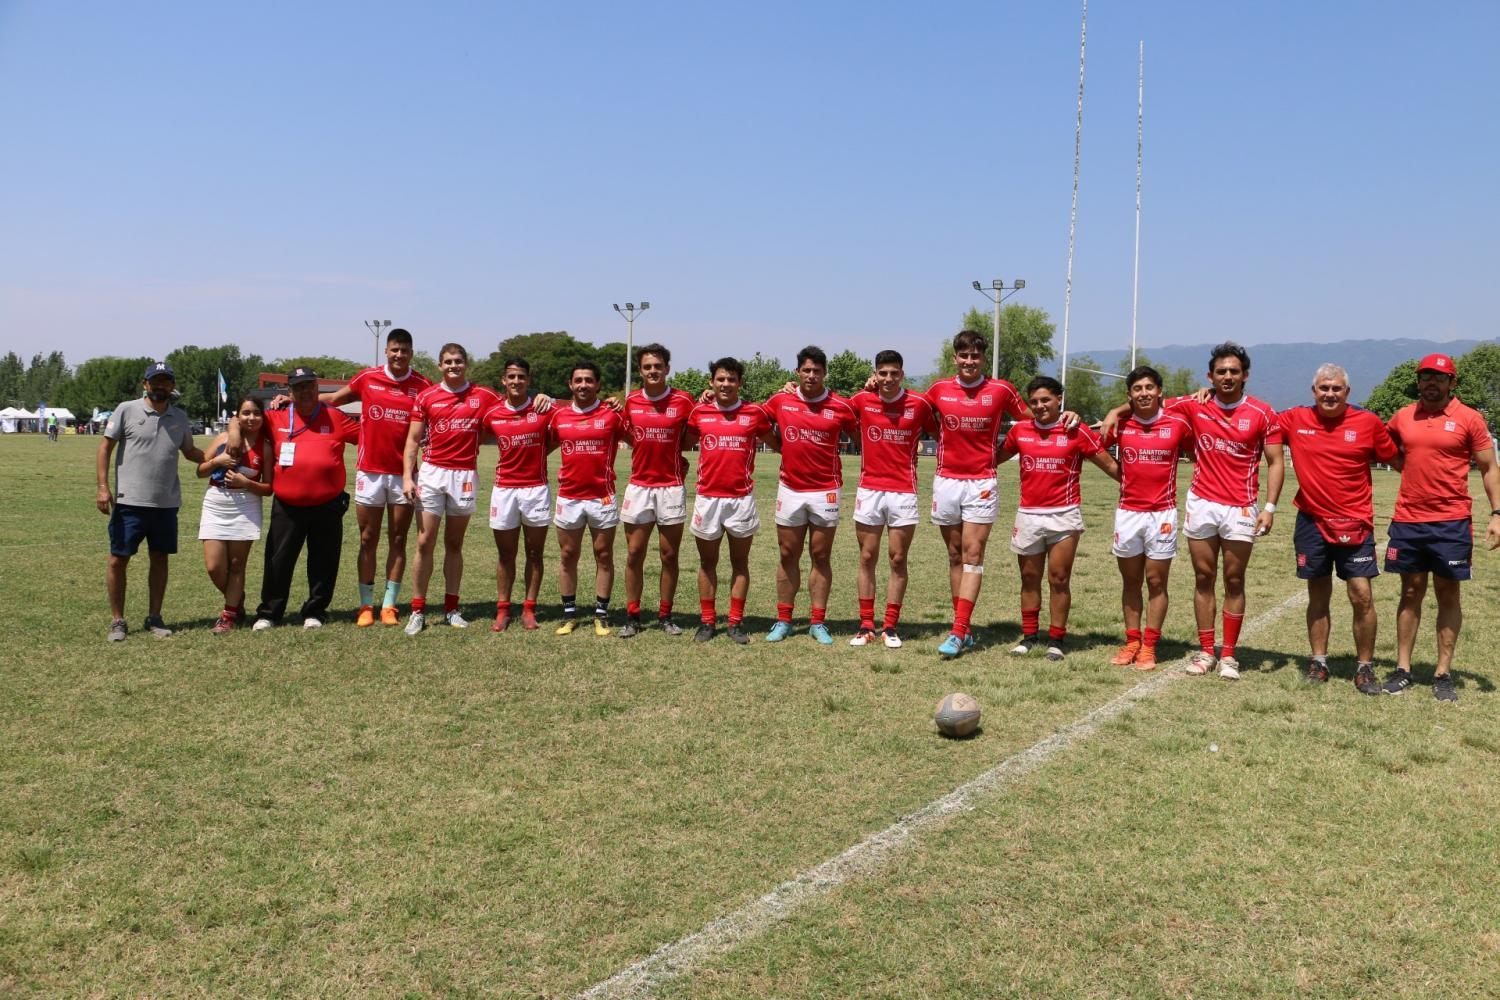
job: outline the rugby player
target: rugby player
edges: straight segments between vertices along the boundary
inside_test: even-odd
[[[660,562],[658,624],[667,635],[680,635],[682,630],[671,618],[679,574],[679,554],[686,515],[686,490],[684,482],[688,464],[683,452],[687,423],[695,402],[688,393],[669,387],[670,351],[654,342],[639,349],[638,364],[642,387],[626,396],[623,413],[631,446],[631,472],[620,509],[620,519],[625,525],[627,556],[625,570],[626,622],[617,633],[621,639],[633,637],[642,629],[640,618],[644,565],[653,525],[657,528]]]
[[[1344,368],[1326,363],[1316,370],[1312,384],[1314,405],[1293,407],[1278,414],[1278,421],[1294,467],[1300,471],[1294,503],[1298,509],[1294,534],[1297,577],[1307,581],[1309,600],[1306,619],[1311,658],[1302,675],[1311,683],[1327,682],[1332,574],[1344,581],[1353,613],[1353,631],[1357,660],[1354,685],[1362,694],[1380,694],[1373,667],[1377,622],[1371,582],[1377,575],[1371,462],[1392,462],[1398,451],[1384,424],[1375,413],[1348,404],[1350,388]]]
[[[907,556],[919,517],[916,469],[916,455],[923,431],[935,431],[934,410],[925,396],[904,389],[904,358],[894,350],[883,350],[875,356],[875,391],[862,390],[849,399],[857,417],[861,446],[861,469],[854,514],[860,557],[857,581],[860,624],[849,645],[863,646],[875,640],[874,608],[877,564],[883,530],[889,528],[888,555],[890,569],[881,631],[886,648],[899,648],[902,644],[898,629],[901,609],[908,581]]]
[[[689,418],[686,443],[699,445],[698,471],[692,525],[700,561],[698,584],[701,622],[693,637],[695,642],[708,642],[716,635],[717,615],[718,564],[723,537],[727,535],[731,568],[730,595],[726,635],[741,646],[751,641],[743,628],[744,610],[749,584],[749,554],[760,524],[753,494],[756,446],[775,442],[771,421],[761,405],[740,400],[744,366],[734,357],[724,357],[710,364],[713,401],[696,405]]]
[[[1168,609],[1168,581],[1177,546],[1177,464],[1181,453],[1192,451],[1192,427],[1182,415],[1163,410],[1161,376],[1153,367],[1139,366],[1129,373],[1126,382],[1132,412],[1105,441],[1106,448],[1118,444],[1121,488],[1112,545],[1122,579],[1122,606],[1127,641],[1110,662],[1148,672],[1157,667],[1156,649]],[[1141,592],[1143,580],[1149,597],[1144,610]]]
[[[831,554],[840,515],[842,476],[839,440],[842,433],[855,433],[858,421],[847,400],[826,388],[827,358],[820,348],[808,345],[797,354],[797,389],[775,393],[763,407],[777,428],[781,449],[781,463],[775,515],[780,556],[777,577],[777,620],[765,639],[770,642],[784,641],[791,633],[795,598],[801,584],[800,560],[805,546],[809,551],[811,564],[808,581],[811,608],[808,634],[821,645],[833,644],[825,620],[832,575]]]
[[[599,401],[600,368],[591,361],[576,364],[570,374],[569,384],[573,403],[556,408],[549,426],[549,447],[561,450],[554,518],[561,553],[560,590],[563,620],[555,634],[568,635],[577,628],[577,573],[584,527],[589,527],[596,570],[595,584],[594,633],[601,637],[612,634],[607,622],[614,573],[613,544],[620,513],[615,501],[614,459],[626,428],[622,416]]]
[[[388,546],[383,590],[379,604],[379,617],[383,625],[399,625],[397,602],[406,564],[406,543],[414,509],[404,493],[403,458],[409,430],[411,406],[418,394],[432,384],[429,378],[412,368],[413,340],[407,329],[393,328],[387,335],[384,365],[361,369],[347,385],[318,394],[320,403],[337,408],[356,400],[361,403],[355,482],[355,509],[359,539],[357,579],[360,606],[355,623],[360,627],[372,626],[377,618],[374,585],[380,528],[385,520]],[[270,403],[273,409],[290,398],[279,396]]]
[[[1184,533],[1188,538],[1195,576],[1194,606],[1200,649],[1191,656],[1185,672],[1199,676],[1217,670],[1223,680],[1239,679],[1239,663],[1234,655],[1245,612],[1244,578],[1255,538],[1271,531],[1286,469],[1275,409],[1245,392],[1251,361],[1244,347],[1229,341],[1212,348],[1208,375],[1213,389],[1167,401],[1166,408],[1187,418],[1193,428],[1197,462],[1186,499]],[[1224,589],[1222,647],[1215,653],[1216,586],[1221,556]],[[1263,510],[1257,510],[1261,454],[1267,465],[1267,501]],[[1103,428],[1108,434],[1130,410],[1127,403],[1108,414]]]
[[[1045,658],[1056,663],[1066,656],[1067,622],[1071,606],[1071,571],[1084,525],[1081,509],[1081,462],[1085,457],[1111,477],[1120,480],[1120,469],[1095,432],[1082,424],[1069,428],[1062,419],[1063,386],[1050,376],[1036,376],[1026,388],[1031,417],[1014,424],[997,454],[1000,464],[1017,455],[1021,456],[1020,497],[1010,545],[1017,556],[1021,579],[1020,596],[1023,635],[1010,652],[1023,656],[1038,646],[1042,578],[1045,572],[1050,590],[1049,628]]]
[[[465,347],[451,342],[441,348],[438,361],[443,381],[420,392],[412,406],[403,468],[403,490],[409,502],[421,508],[414,572],[414,598],[404,634],[415,636],[426,627],[425,606],[438,535],[441,529],[444,543],[444,622],[451,627],[466,628],[468,624],[458,610],[463,567],[463,539],[476,504],[476,469],[484,416],[501,401],[493,390],[467,380],[468,357]],[[418,455],[425,435],[426,447],[419,462]]]
[[[975,645],[969,622],[982,585],[986,545],[999,508],[996,480],[996,443],[1004,417],[1025,418],[1030,412],[1011,382],[986,377],[983,371],[988,340],[978,331],[964,330],[954,338],[953,349],[957,375],[934,382],[924,393],[935,411],[938,424],[937,469],[933,484],[931,520],[939,529],[948,553],[950,586],[954,612],[951,631],[939,647],[940,655],[952,658]]]
[[[547,461],[547,427],[550,419],[529,395],[530,367],[525,358],[505,359],[502,380],[506,396],[483,417],[486,436],[493,436],[499,450],[488,520],[497,546],[496,586],[497,590],[496,615],[491,631],[504,632],[511,622],[511,600],[516,573],[517,551],[524,539],[524,600],[521,617],[524,629],[538,629],[536,610],[543,569],[543,555],[550,518]]]
[[[1494,443],[1483,416],[1452,396],[1458,375],[1451,357],[1433,353],[1418,363],[1418,401],[1398,411],[1388,423],[1389,432],[1401,450],[1404,463],[1385,558],[1385,571],[1401,573],[1402,587],[1397,620],[1397,665],[1382,687],[1385,692],[1398,695],[1412,686],[1411,658],[1430,576],[1439,603],[1436,621],[1437,659],[1433,681],[1433,695],[1442,702],[1457,701],[1451,669],[1462,620],[1460,584],[1471,576],[1473,527],[1468,475],[1471,460],[1477,464],[1491,509],[1486,534],[1489,549],[1500,547],[1500,466],[1495,462]]]

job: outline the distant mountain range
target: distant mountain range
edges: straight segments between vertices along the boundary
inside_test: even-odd
[[[1322,363],[1331,362],[1344,367],[1349,373],[1352,400],[1361,403],[1397,364],[1437,351],[1456,358],[1486,340],[1456,340],[1442,343],[1415,339],[1347,340],[1330,343],[1268,343],[1246,346],[1253,361],[1248,391],[1279,409],[1311,401],[1310,388],[1314,372]],[[1212,344],[1139,348],[1154,364],[1187,368],[1205,379]],[[1129,350],[1087,351],[1101,370],[1116,371],[1120,362],[1128,358]]]

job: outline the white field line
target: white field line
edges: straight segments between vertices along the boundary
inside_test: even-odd
[[[956,814],[977,808],[975,802],[1039,768],[1051,757],[1090,737],[1102,726],[1136,704],[1150,698],[1184,675],[1181,664],[1153,675],[1059,729],[1054,734],[1018,752],[991,769],[812,868],[806,870],[767,893],[678,940],[661,946],[653,953],[577,995],[582,998],[648,998],[659,984],[693,971],[712,958],[727,953],[792,914],[802,906],[829,893],[852,879],[876,873],[920,836],[930,832]],[[1307,600],[1305,591],[1299,591],[1247,623],[1242,636],[1250,638]]]

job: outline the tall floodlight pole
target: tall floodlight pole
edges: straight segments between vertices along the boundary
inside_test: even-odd
[[[1072,193],[1063,329],[1063,338],[1060,381],[1066,387],[1074,254],[1076,243],[1076,230],[1081,154],[1081,134],[1083,117],[1086,41],[1087,0],[1083,0],[1081,24],[1079,82],[1075,131],[1075,156]]]
[[[999,364],[1001,337],[1001,303],[1027,286],[1025,279],[1017,279],[1012,286],[1005,286],[1003,279],[994,279],[988,288],[976,280],[972,282],[972,288],[993,301],[994,313],[994,343],[992,347],[992,377],[999,379]]]
[[[374,344],[375,366],[383,364],[380,339],[382,329],[387,329],[392,325],[391,320],[371,320],[365,321],[365,325],[371,330],[374,338]]]
[[[1144,58],[1144,43],[1141,39],[1139,46],[1137,147],[1134,265],[1131,339],[1131,369],[1135,369],[1137,362],[1137,323],[1139,288],[1142,170],[1143,130]]]
[[[636,316],[650,308],[650,302],[642,301],[638,307],[633,303],[627,302],[623,308],[617,303],[613,305],[614,310],[625,318],[627,325],[627,349],[625,361],[624,392],[627,397],[630,393],[632,378],[631,365],[633,353],[633,323]]]

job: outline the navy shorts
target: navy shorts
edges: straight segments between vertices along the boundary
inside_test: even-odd
[[[1297,563],[1296,574],[1298,578],[1308,580],[1326,577],[1336,571],[1339,579],[1370,578],[1379,576],[1373,532],[1368,535],[1363,543],[1355,545],[1338,545],[1328,542],[1313,519],[1300,510],[1296,519],[1294,533],[1294,548]]]
[[[170,554],[177,553],[178,537],[178,509],[142,507],[116,504],[109,520],[108,531],[110,542],[110,553],[115,556],[126,557],[135,555],[143,539],[147,541],[149,551]]]
[[[1460,581],[1470,579],[1473,547],[1473,526],[1469,518],[1424,523],[1392,521],[1389,528],[1389,542],[1385,557],[1385,571],[1401,573],[1430,573]]]

